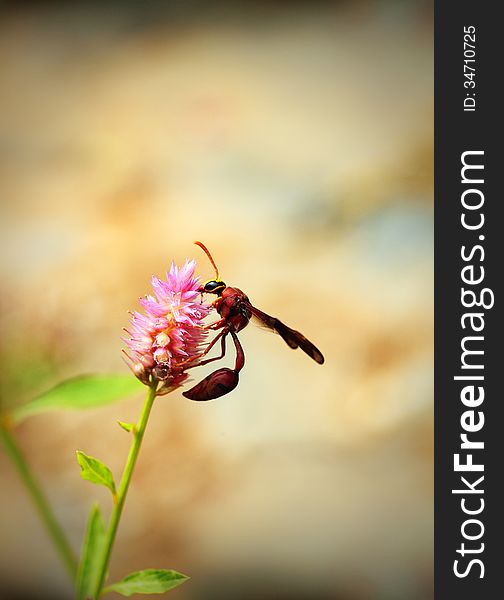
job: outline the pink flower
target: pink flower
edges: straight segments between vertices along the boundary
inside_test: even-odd
[[[130,313],[130,325],[125,331],[129,336],[122,339],[128,345],[128,350],[123,350],[128,364],[138,378],[148,386],[155,381],[163,382],[156,393],[163,394],[181,385],[187,377],[185,370],[195,365],[207,335],[207,330],[203,329],[203,321],[212,307],[202,302],[199,291],[200,281],[194,274],[196,262],[186,260],[185,265],[179,269],[173,262],[165,281],[153,276],[151,282],[154,295],[147,295],[139,300],[146,314],[135,311]]]

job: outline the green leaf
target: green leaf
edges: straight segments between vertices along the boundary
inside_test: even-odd
[[[134,424],[118,421],[119,426],[124,430],[129,433],[130,432],[135,428]]]
[[[29,416],[57,409],[84,409],[102,406],[124,398],[140,390],[140,382],[131,375],[116,375],[88,375],[75,377],[62,382],[27,403],[16,408],[12,414],[14,420],[18,422]]]
[[[106,532],[105,524],[97,504],[91,510],[88,521],[82,548],[81,560],[79,565],[76,582],[76,596],[77,600],[85,600],[93,597],[97,588],[101,562],[105,548]]]
[[[99,485],[103,485],[110,489],[110,490],[115,498],[116,493],[116,489],[112,473],[108,467],[99,460],[93,457],[87,455],[81,451],[77,451],[77,458],[78,462],[81,467],[81,477],[86,480]]]
[[[122,580],[105,588],[102,593],[116,592],[124,596],[130,596],[134,594],[161,594],[183,583],[190,578],[180,573],[172,570],[154,569],[147,569],[145,570],[131,573]]]

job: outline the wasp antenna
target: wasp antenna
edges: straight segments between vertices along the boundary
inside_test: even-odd
[[[219,280],[219,272],[217,267],[212,256],[209,251],[203,243],[199,241],[194,241],[194,244],[200,247],[205,253],[209,259],[215,270],[216,275],[216,279]]]

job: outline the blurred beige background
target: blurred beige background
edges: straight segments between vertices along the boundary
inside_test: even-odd
[[[201,277],[210,278],[213,270],[192,240],[202,239],[212,251],[225,281],[246,291],[255,305],[305,333],[327,356],[323,368],[252,324],[241,335],[247,361],[238,390],[216,402],[192,403],[177,393],[157,401],[128,500],[111,568],[111,580],[145,567],[176,568],[193,579],[169,595],[174,600],[254,599],[422,600],[432,598],[432,283],[432,23],[428,1],[375,1],[329,3],[245,2],[211,5],[199,2],[6,3],[0,23],[0,165],[2,293],[2,402],[20,403],[64,377],[85,372],[126,372],[119,353],[126,313],[149,288],[150,274],[163,275],[171,261],[195,257]],[[77,550],[92,499],[99,498],[108,515],[108,493],[80,479],[74,451],[78,448],[104,460],[119,477],[130,440],[114,421],[136,419],[142,398],[134,398],[100,410],[33,417],[16,432]],[[0,598],[71,598],[71,587],[12,467],[1,450]]]

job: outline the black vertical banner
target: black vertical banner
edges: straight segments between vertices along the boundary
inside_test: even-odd
[[[504,502],[504,392],[504,368],[502,302],[504,247],[503,215],[504,157],[499,142],[503,128],[502,105],[498,87],[502,66],[504,32],[497,12],[500,2],[451,1],[436,1],[435,16],[435,590],[436,600],[486,600],[504,596],[500,585],[504,577],[503,526]]]

